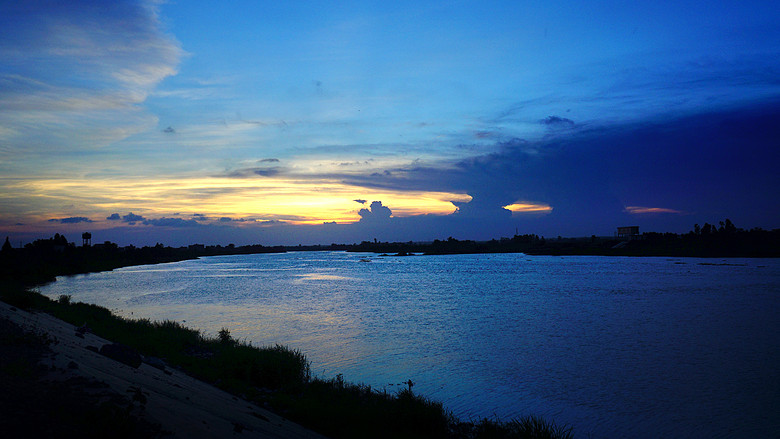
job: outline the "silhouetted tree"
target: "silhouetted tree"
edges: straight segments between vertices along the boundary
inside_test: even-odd
[[[726,219],[724,229],[725,233],[732,234],[737,232],[738,230],[734,224],[729,220],[731,219]]]
[[[13,248],[11,244],[10,245],[9,237],[6,237],[6,239],[2,247],[2,252],[7,253],[13,250]]]

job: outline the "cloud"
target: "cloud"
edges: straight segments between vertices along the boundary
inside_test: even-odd
[[[497,136],[495,132],[483,130],[481,131],[477,131],[474,133],[474,137],[478,139],[488,139],[493,138]]]
[[[373,201],[368,209],[364,208],[359,210],[358,213],[361,216],[360,223],[370,223],[385,222],[390,219],[392,213],[390,208],[383,206],[381,201]]]
[[[265,159],[259,160],[259,163],[275,163],[280,162],[280,160],[276,158],[267,158]]]
[[[85,222],[88,223],[94,222],[88,218],[84,217],[67,217],[69,218],[51,219],[47,220],[50,222],[58,222],[61,224],[73,224]]]
[[[170,126],[169,126],[163,130],[164,133],[171,134],[175,134],[176,132],[174,128]]]
[[[237,169],[217,176],[219,177],[234,178],[250,178],[255,176],[268,177],[273,177],[281,174],[287,170],[286,168],[279,166],[271,166],[267,167],[257,167]]]
[[[281,171],[281,168],[277,167],[270,167],[272,168],[258,169],[254,169],[252,172],[256,175],[257,175],[265,177],[270,177],[278,175]]]
[[[491,222],[497,230],[520,228],[540,234],[574,236],[611,233],[613,228],[627,221],[636,222],[645,229],[685,232],[696,222],[720,217],[744,224],[762,224],[769,228],[780,217],[775,188],[780,187],[780,175],[776,171],[780,163],[780,106],[779,102],[756,104],[700,113],[695,115],[608,126],[575,127],[561,136],[530,141],[511,139],[496,143],[491,153],[433,166],[397,168],[390,174],[348,177],[347,181],[353,185],[401,190],[427,190],[470,194],[472,201],[467,203],[455,203],[459,210],[448,220],[471,221]],[[553,208],[547,215],[513,215],[505,207],[518,200],[528,200]],[[665,215],[640,215],[659,211],[640,209],[668,209]],[[637,206],[640,210],[628,211],[625,206]]]
[[[514,213],[550,213],[553,209],[552,207],[544,203],[531,202],[525,201],[518,201],[510,205],[502,206],[505,209],[510,211]]]
[[[275,225],[286,224],[286,222],[281,220],[267,220],[263,221],[256,221],[256,224],[267,226]]]
[[[352,201],[354,201],[360,204],[364,204],[368,201],[364,199],[355,199]]]
[[[678,210],[667,208],[652,207],[634,206],[627,206],[625,209],[627,213],[634,214],[659,214],[663,213],[678,214],[684,213]]]
[[[255,221],[251,219],[241,218],[221,217],[217,220],[222,223],[229,223],[233,222],[240,223],[250,222],[254,222]]]
[[[145,217],[138,215],[136,215],[131,212],[126,215],[122,216],[122,221],[127,223],[131,225],[135,224],[137,222],[145,221]]]
[[[180,218],[169,218],[163,217],[158,219],[145,219],[143,222],[144,225],[147,225],[163,227],[174,227],[174,228],[199,226],[200,225],[197,220],[193,219],[187,220]]]
[[[551,127],[559,128],[564,127],[572,127],[576,124],[570,119],[552,115],[546,118],[539,121],[542,124]]]
[[[183,54],[178,42],[162,30],[154,1],[127,1],[95,2],[87,0],[75,0],[64,5],[54,2],[3,2],[0,7],[0,59],[4,60],[0,72],[0,141],[20,153],[32,154],[42,150],[81,149],[105,145],[152,127],[157,121],[139,106],[163,79],[176,73],[177,66]]]
[[[118,213],[114,213],[107,217],[106,216],[106,220],[113,221],[117,221],[122,219]]]

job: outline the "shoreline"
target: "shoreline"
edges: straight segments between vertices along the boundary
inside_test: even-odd
[[[84,382],[107,386],[115,395],[133,396],[130,407],[140,419],[154,425],[159,425],[163,437],[227,437],[240,432],[242,437],[285,438],[324,438],[324,436],[302,427],[264,408],[190,376],[175,368],[154,366],[145,361],[136,368],[99,353],[100,348],[113,343],[90,332],[80,334],[75,326],[41,311],[35,312],[26,311],[0,301],[0,318],[51,341],[49,345],[50,353],[43,356],[39,364],[45,371],[38,381],[52,386],[57,382]]]
[[[122,318],[99,306],[71,301],[67,295],[54,301],[34,291],[12,291],[0,287],[0,324],[9,320],[27,327],[46,340],[57,353],[43,366],[47,370],[96,383],[111,382],[116,397],[131,397],[128,410],[140,411],[141,421],[182,437],[222,437],[239,434],[249,437],[338,438],[368,437],[387,438],[406,437],[463,439],[536,437],[568,439],[573,437],[571,429],[532,415],[507,419],[484,418],[461,421],[437,402],[411,392],[412,383],[394,393],[344,381],[341,375],[331,379],[311,377],[308,362],[303,354],[282,346],[260,348],[235,340],[224,327],[215,340],[173,321],[155,322]],[[140,358],[136,362],[104,351],[107,345],[122,345]],[[55,421],[45,416],[40,420],[57,431]],[[36,385],[50,391],[53,384],[39,380]],[[75,413],[76,423],[85,423],[81,413]],[[0,396],[0,403],[13,407],[13,401],[3,401]],[[0,338],[0,350],[6,347],[6,340]],[[199,395],[200,403],[191,396],[194,390]],[[202,419],[207,421],[204,426],[194,425]]]

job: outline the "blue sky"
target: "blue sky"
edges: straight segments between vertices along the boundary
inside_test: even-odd
[[[354,242],[376,238],[384,240],[487,239],[520,232],[554,236],[611,235],[618,225],[639,225],[644,230],[686,232],[695,224],[730,219],[739,227],[779,228],[780,62],[780,10],[767,2],[423,2],[230,2],[94,2],[2,1],[0,13],[0,231],[17,242],[63,233],[72,240],[88,229],[97,239],[129,244],[250,243],[275,244]]]

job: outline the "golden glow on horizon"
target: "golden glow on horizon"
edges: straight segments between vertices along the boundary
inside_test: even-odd
[[[553,208],[547,204],[523,201],[519,201],[509,205],[503,206],[503,208],[512,211],[513,214],[518,213],[547,213],[552,212]]]
[[[130,212],[149,218],[170,217],[179,213],[183,219],[197,213],[216,220],[222,217],[255,221],[279,220],[295,224],[319,224],[326,222],[350,223],[360,220],[358,210],[369,207],[371,201],[380,201],[398,217],[422,214],[446,215],[456,211],[452,202],[468,202],[472,198],[465,194],[417,191],[395,191],[384,189],[373,189],[349,185],[336,181],[316,181],[301,179],[236,179],[210,177],[202,178],[140,179],[59,179],[22,181],[14,184],[13,191],[24,193],[27,198],[36,200],[31,215],[42,221],[57,217],[84,216],[96,221],[102,221],[113,212],[123,216]],[[367,203],[361,204],[354,199],[365,199]]]

